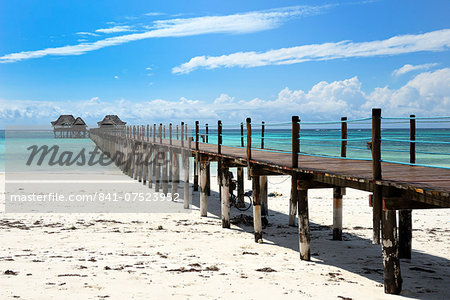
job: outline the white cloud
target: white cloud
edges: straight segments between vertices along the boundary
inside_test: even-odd
[[[150,12],[148,13],[143,14],[146,16],[156,16],[165,15],[165,13],[157,12]]]
[[[419,70],[427,70],[439,64],[435,63],[428,63],[426,64],[416,65],[406,64],[400,68],[393,71],[393,75],[398,76],[414,71]]]
[[[132,26],[125,25],[123,26],[117,26],[106,28],[99,29],[95,30],[97,32],[109,34],[113,33],[128,32],[132,31]]]
[[[82,35],[96,36],[100,36],[99,35],[94,33],[88,32],[78,32],[75,34]]]
[[[302,120],[338,120],[342,115],[351,118],[368,117],[372,107],[382,107],[384,116],[407,116],[412,113],[421,116],[428,116],[447,115],[450,110],[450,67],[430,72],[424,72],[418,75],[397,90],[386,87],[377,88],[370,92],[364,92],[361,81],[356,77],[329,83],[324,81],[316,84],[308,91],[287,89],[287,87],[280,91],[275,99],[262,99],[238,100],[226,94],[222,94],[214,101],[191,100],[183,97],[176,101],[171,101],[160,99],[138,102],[124,100],[110,101],[102,101],[97,97],[86,100],[66,102],[34,101],[14,101],[0,100],[0,121],[5,122],[48,122],[56,118],[61,114],[81,115],[89,124],[93,124],[107,114],[117,114],[126,121],[138,123],[152,123],[167,122],[176,120],[191,123],[196,120],[213,122],[221,118],[225,125],[238,123],[250,116],[256,121],[264,120],[270,122],[289,121],[292,115],[299,115]]]
[[[271,65],[277,65],[292,64],[310,61],[332,60],[342,58],[383,56],[388,55],[394,55],[425,51],[442,51],[450,49],[450,29],[445,29],[421,34],[414,34],[395,36],[389,39],[366,42],[357,42],[343,41],[335,43],[313,44],[267,51],[268,52],[239,52],[227,55],[217,56],[200,56],[194,57],[189,61],[171,69],[173,73],[188,73],[200,68],[213,69],[223,67],[239,67],[246,68]]]
[[[57,56],[80,55],[92,51],[107,47],[119,45],[134,41],[152,38],[169,37],[180,37],[207,34],[219,33],[240,34],[254,32],[276,28],[289,19],[295,17],[317,14],[331,6],[296,6],[264,11],[258,11],[221,16],[209,16],[190,18],[178,18],[166,20],[155,20],[150,30],[145,32],[122,35],[108,38],[89,43],[42,49],[43,50],[27,51],[7,54],[0,57],[0,63],[7,63],[48,56]]]
[[[116,75],[115,77],[114,75],[114,79],[118,79],[120,78]]]
[[[150,67],[148,67],[145,69],[151,71],[153,69]]]

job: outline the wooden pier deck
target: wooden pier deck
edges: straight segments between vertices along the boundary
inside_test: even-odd
[[[251,125],[247,119],[247,140],[246,147],[232,147],[222,144],[220,121],[217,144],[204,143],[200,142],[198,124],[193,138],[187,136],[185,127],[182,122],[180,138],[172,139],[172,126],[170,125],[169,137],[165,137],[161,124],[157,133],[156,126],[130,126],[122,130],[110,131],[97,129],[91,130],[90,137],[101,150],[112,155],[118,152],[123,153],[125,163],[119,165],[125,173],[167,194],[169,177],[177,184],[172,184],[172,193],[177,192],[180,175],[180,156],[184,175],[184,194],[185,208],[189,208],[189,160],[194,156],[194,190],[198,190],[200,181],[200,216],[206,216],[209,178],[209,164],[213,161],[218,162],[218,175],[221,189],[222,217],[222,227],[230,228],[230,216],[229,191],[230,179],[228,175],[229,168],[238,168],[238,184],[243,178],[242,168],[247,168],[252,181],[254,230],[256,243],[262,241],[262,219],[264,215],[264,204],[267,200],[267,175],[290,175],[292,180],[289,224],[295,226],[295,214],[298,219],[300,254],[302,260],[310,260],[310,243],[307,190],[318,188],[333,188],[333,239],[342,239],[342,198],[346,187],[372,192],[371,202],[373,209],[373,244],[382,243],[385,293],[399,294],[402,287],[399,258],[411,258],[411,246],[412,230],[411,209],[450,208],[450,170],[443,168],[437,168],[414,165],[413,151],[411,151],[412,165],[406,165],[381,161],[379,117],[382,111],[374,109],[372,117],[372,160],[358,160],[345,157],[345,143],[343,143],[343,158],[303,155],[299,152],[298,125],[298,117],[293,117],[292,134],[292,151],[271,151],[251,147]],[[342,142],[346,142],[346,133],[344,129]],[[397,230],[397,209],[399,213],[399,226]]]

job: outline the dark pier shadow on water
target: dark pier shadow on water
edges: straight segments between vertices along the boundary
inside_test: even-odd
[[[373,245],[371,240],[345,231],[349,228],[343,228],[343,241],[332,241],[332,227],[310,222],[311,238],[311,257],[316,259],[311,263],[333,266],[367,278],[383,285],[383,269],[381,245]],[[411,260],[402,258],[400,263],[403,282],[403,291],[401,296],[416,299],[450,299],[450,290],[448,284],[450,269],[450,260],[445,258],[413,250]],[[262,230],[264,243],[293,250],[299,252],[298,233],[297,227],[288,226],[288,214],[276,211],[270,209],[270,197],[268,201],[269,211],[269,226]],[[208,199],[208,218],[221,219],[221,205],[218,199],[219,193],[212,191]],[[243,213],[252,217],[252,207],[244,213],[232,207],[230,211],[230,219]],[[200,192],[192,192],[192,205],[200,207]],[[242,224],[235,224],[242,232],[253,233],[253,225],[247,226]],[[354,227],[353,230],[373,230],[370,228],[362,228]],[[201,219],[199,211],[194,211],[197,215]],[[237,230],[235,229],[222,229],[226,230]],[[413,246],[414,244],[414,232],[413,234]]]

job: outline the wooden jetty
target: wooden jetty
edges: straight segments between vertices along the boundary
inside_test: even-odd
[[[292,130],[291,151],[267,151],[264,146],[264,123],[262,129],[261,144],[252,141],[252,128],[251,119],[246,119],[246,137],[241,124],[241,147],[233,147],[222,144],[222,122],[217,122],[217,144],[212,144],[201,138],[198,121],[196,121],[192,138],[187,127],[182,121],[179,125],[129,126],[115,130],[91,129],[90,137],[102,151],[111,155],[119,152],[122,161],[118,164],[124,172],[157,191],[177,193],[180,179],[180,165],[184,172],[184,207],[189,209],[189,159],[194,157],[194,192],[200,187],[200,216],[207,216],[208,186],[210,161],[218,162],[218,177],[221,199],[222,228],[230,228],[229,183],[229,168],[237,168],[238,190],[243,190],[243,169],[247,167],[248,175],[252,180],[253,202],[254,237],[256,242],[262,242],[262,216],[267,213],[267,175],[291,175],[291,194],[288,224],[295,226],[296,215],[298,220],[300,259],[310,261],[310,231],[308,211],[308,189],[333,188],[333,239],[342,240],[342,198],[346,187],[371,192],[371,203],[373,210],[373,244],[381,244],[383,256],[384,285],[386,293],[397,294],[402,290],[402,279],[400,269],[400,258],[411,258],[411,248],[412,230],[411,213],[412,209],[450,208],[450,170],[443,168],[415,165],[415,116],[410,117],[410,164],[384,162],[381,158],[381,109],[373,109],[371,118],[372,130],[371,146],[372,160],[351,159],[346,157],[347,143],[347,118],[341,118],[341,157],[335,157],[303,155],[300,151],[300,121],[298,116],[292,117]],[[399,227],[397,230],[397,215],[395,211],[399,211]]]

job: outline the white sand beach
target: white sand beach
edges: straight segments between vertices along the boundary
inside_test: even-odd
[[[332,190],[311,190],[309,195],[312,261],[301,261],[299,257],[297,228],[287,226],[290,182],[286,176],[269,176],[269,193],[274,192],[282,195],[269,198],[269,226],[263,230],[264,244],[254,243],[253,227],[241,224],[231,225],[231,229],[221,229],[217,179],[212,176],[212,194],[208,201],[208,217],[201,219],[198,209],[198,192],[193,192],[192,209],[183,213],[87,214],[15,214],[2,212],[0,219],[0,271],[1,299],[230,299],[301,299],[305,298],[326,299],[450,299],[447,280],[450,272],[450,210],[418,210],[413,212],[413,251],[411,260],[401,259],[403,291],[399,296],[383,294],[381,249],[379,245],[372,245],[371,216],[367,193],[349,189],[344,197],[343,241],[331,241],[332,207]],[[98,175],[100,181],[127,177],[117,170],[117,174]],[[136,191],[147,191],[149,189],[136,181]],[[4,189],[5,179],[2,173],[0,187]],[[232,208],[231,217],[242,213]],[[65,193],[59,187],[55,184],[55,192]],[[252,185],[246,182],[246,188]]]

